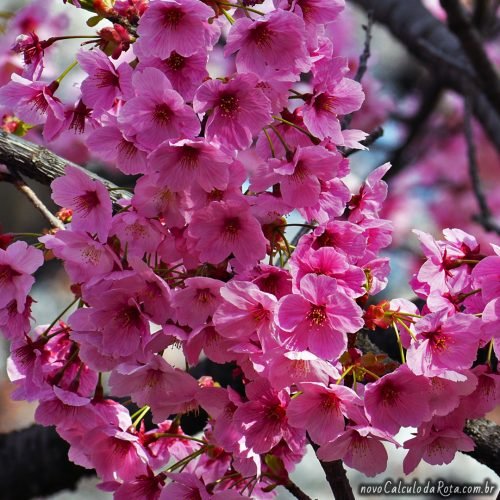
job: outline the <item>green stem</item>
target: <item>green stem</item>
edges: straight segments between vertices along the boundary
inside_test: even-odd
[[[56,82],[60,83],[68,73],[78,65],[78,61],[75,61],[67,67],[56,80]]]
[[[493,338],[489,343],[488,347],[487,356],[487,364],[491,367],[492,367],[492,363],[493,345]]]
[[[235,4],[217,1],[218,5],[230,7],[243,9],[249,12],[252,12],[261,15],[265,15],[265,13],[261,11],[251,8],[241,4]]]
[[[146,405],[140,409],[132,415],[131,419],[133,419],[133,421],[132,425],[137,428],[137,426],[148,412],[151,408],[147,405]]]
[[[317,138],[312,134],[310,132],[295,124],[294,123],[280,117],[273,115],[274,119],[292,127],[300,131],[308,136],[313,142],[317,140]]]
[[[43,337],[47,335],[48,333],[66,312],[79,300],[79,298],[75,298],[62,312],[58,315],[48,327],[42,334],[41,336]]]
[[[274,146],[268,132],[267,131],[265,127],[263,130],[263,131],[268,141],[270,147],[271,153],[273,158],[275,158],[275,153]]]
[[[414,334],[411,330],[400,318],[396,317],[396,321],[397,321],[407,330],[411,337],[414,341],[418,341],[417,340]]]
[[[235,20],[226,10],[222,9],[222,12],[223,14],[232,26],[235,22]]]
[[[175,434],[173,433],[156,433],[155,432],[154,437],[158,439],[161,438],[168,437],[193,441],[206,445],[206,441],[203,440],[192,436]]]
[[[340,385],[341,381],[345,378],[354,367],[354,365],[350,365],[342,374],[340,378],[337,380],[336,385]]]
[[[278,138],[287,153],[290,153],[291,151],[286,142],[278,130],[273,125],[269,125],[269,128],[271,128]]]
[[[402,363],[404,364],[406,362],[402,344],[400,336],[399,331],[395,322],[393,322],[392,325],[396,335],[399,349]]]

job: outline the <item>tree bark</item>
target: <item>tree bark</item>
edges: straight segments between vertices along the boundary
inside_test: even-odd
[[[500,150],[500,117],[495,111],[480,84],[477,74],[464,52],[458,39],[437,19],[423,6],[420,0],[350,0],[355,4],[372,13],[374,19],[387,27],[396,38],[406,47],[410,54],[426,66],[431,74],[444,86],[453,90],[465,96],[470,96],[474,114],[499,152]]]

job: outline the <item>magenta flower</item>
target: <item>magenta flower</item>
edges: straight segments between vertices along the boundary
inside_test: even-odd
[[[176,319],[180,324],[189,326],[193,328],[203,325],[214,313],[221,302],[220,290],[224,282],[210,278],[202,277],[194,277],[185,280],[185,288],[176,291],[173,296],[172,303],[176,313]]]
[[[273,325],[274,312],[277,301],[275,297],[262,291],[254,284],[243,281],[237,281],[233,280],[220,289],[223,301],[214,314],[213,321],[217,330],[222,336],[240,340],[249,339],[256,331],[260,338],[269,335]]]
[[[486,257],[477,264],[472,271],[472,276],[480,289],[481,287],[481,294],[486,303],[487,302],[500,297],[500,255],[495,255]]]
[[[377,428],[394,435],[398,432],[401,427],[418,426],[424,421],[431,417],[429,402],[430,383],[425,377],[414,375],[406,365],[402,365],[393,372],[382,377],[376,381],[365,386],[365,397],[364,397],[366,413],[369,417],[372,425]],[[418,405],[413,404],[418,400]]]
[[[4,308],[10,304],[12,300],[17,300],[17,313],[23,313],[25,306],[27,296],[35,280],[32,274],[44,263],[43,253],[39,250],[27,245],[25,242],[17,241],[8,246],[6,250],[0,249],[0,308]]]
[[[158,173],[142,176],[137,182],[134,189],[134,195],[132,199],[132,205],[137,211],[141,215],[148,218],[154,218],[161,217],[167,227],[180,227],[184,226],[187,206],[187,202],[185,194],[181,192],[175,192],[170,189],[164,181],[163,177]]]
[[[371,427],[365,426],[350,427],[333,441],[320,447],[317,453],[318,458],[324,461],[331,461],[342,459],[346,465],[355,469],[370,477],[372,477],[384,471],[387,466],[388,455],[382,441],[387,441],[397,445],[390,435]]]
[[[432,313],[418,320],[415,325],[416,341],[412,342],[407,352],[407,365],[417,375],[423,375],[427,377],[439,376],[453,380],[464,380],[464,376],[457,371],[470,368],[476,358],[480,335],[481,319],[467,314],[458,313],[450,317],[442,313]]]
[[[72,228],[93,233],[97,233],[99,239],[102,243],[106,241],[111,227],[112,211],[112,205],[108,191],[105,186],[101,181],[93,179],[82,170],[71,166],[67,166],[65,175],[54,180],[51,185],[53,200],[63,208],[69,208],[73,210],[72,221]]]
[[[320,383],[306,382],[299,385],[303,393],[291,401],[287,409],[287,413],[290,425],[306,430],[315,443],[322,445],[332,441],[345,431],[345,419],[358,414],[363,403],[359,397],[352,389],[339,385],[326,386]]]
[[[269,371],[268,378],[273,388],[279,390],[291,386],[300,380],[301,383],[306,382],[316,382],[324,385],[328,384],[329,379],[338,379],[340,375],[335,367],[330,363],[319,358],[315,355],[308,351],[281,351],[272,351],[269,357]]]
[[[346,70],[346,62],[341,58],[334,58],[329,60],[321,60],[314,74],[314,89],[313,94],[303,107],[303,115],[304,123],[310,132],[321,139],[330,138],[336,144],[344,144],[344,139],[342,134],[338,115],[345,115],[359,110],[364,100],[364,94],[359,83],[343,76]]]
[[[461,429],[454,428],[451,424],[449,427],[435,427],[432,421],[419,427],[417,435],[404,443],[404,448],[409,450],[403,462],[403,470],[405,474],[410,474],[417,466],[422,459],[426,462],[432,465],[436,465],[449,464],[453,459],[457,451],[472,451],[475,447],[474,441],[468,436],[463,433]]]
[[[296,79],[300,73],[309,71],[310,65],[310,58],[306,47],[305,38],[304,22],[299,16],[284,10],[275,10],[265,16],[256,20],[243,17],[237,20],[230,30],[224,52],[226,56],[238,51],[236,58],[236,66],[239,73],[254,73],[263,79],[268,79],[279,73],[279,77],[283,79],[291,77]]]
[[[152,152],[148,159],[150,169],[161,173],[162,180],[174,191],[181,191],[190,187],[195,183],[201,186],[204,191],[210,192],[214,189],[222,190],[226,189],[229,178],[229,169],[234,160],[214,145],[202,140],[183,140],[176,143],[164,143]]]
[[[110,124],[99,128],[89,135],[86,142],[89,150],[99,158],[105,161],[115,163],[118,169],[127,174],[137,174],[146,172],[147,158],[146,148],[140,147],[135,139],[135,134],[128,136],[124,135],[116,125]]]
[[[89,76],[82,81],[81,88],[82,98],[84,103],[98,112],[103,112],[113,107],[116,98],[127,99],[133,96],[132,79],[132,67],[127,63],[123,63],[117,68],[113,65],[108,56],[98,49],[94,49],[91,51],[80,51],[77,55],[77,59],[81,67]]]
[[[164,0],[151,2],[149,7],[140,19],[138,29],[139,38],[136,43],[139,56],[143,54],[156,56],[164,60],[174,51],[183,56],[189,56],[202,49],[206,50],[210,49],[219,37],[219,30],[216,22],[211,25],[207,22],[210,17],[214,17],[214,11],[207,5],[197,0]]]
[[[115,266],[119,267],[119,260],[110,247],[97,241],[84,232],[70,231],[59,231],[54,235],[45,235],[38,240],[43,243],[45,247],[53,251],[54,255],[60,259],[64,260],[64,265],[65,269],[73,283],[81,283],[86,281],[95,276],[101,276],[113,270]]]
[[[284,438],[291,448],[297,448],[297,443],[294,437],[294,432],[290,427],[286,413],[286,408],[290,399],[289,395],[284,391],[277,392],[271,389],[268,382],[264,379],[259,379],[246,386],[246,393],[249,401],[241,405],[234,414],[234,419],[245,437],[246,446],[258,454],[267,453]]]
[[[260,172],[256,172],[256,176],[252,181],[251,190],[258,190],[265,189],[279,181],[280,191],[284,201],[291,207],[310,207],[318,203],[321,192],[321,181],[328,181],[337,175],[339,163],[341,159],[339,155],[328,151],[324,147],[314,146],[302,147],[298,146],[291,161],[270,160],[269,165],[274,169],[267,182],[260,177]]]
[[[128,100],[121,110],[118,119],[122,129],[126,136],[134,136],[139,147],[145,148],[151,151],[167,139],[177,139],[183,137],[191,138],[196,136],[200,130],[200,122],[190,107],[185,104],[183,99],[172,87],[166,76],[159,70],[155,68],[147,68],[133,75],[133,85],[137,96]]]
[[[331,360],[338,358],[347,347],[347,333],[357,332],[363,326],[362,311],[354,301],[339,291],[336,280],[331,277],[308,274],[300,282],[300,294],[294,294],[283,297],[278,304],[277,324],[281,330],[280,337],[287,347],[294,350],[303,350],[308,349],[321,358]]]
[[[317,25],[328,24],[334,21],[345,8],[345,0],[296,0],[293,4],[293,12],[294,12],[302,16],[306,25],[310,25],[313,29],[317,30]],[[280,0],[274,4],[280,8],[288,9],[290,5],[287,0]]]
[[[64,120],[64,109],[62,104],[59,99],[53,96],[59,85],[56,81],[49,84],[37,81],[33,82],[21,77],[14,73],[12,76],[12,81],[0,88],[0,106],[4,106],[14,110],[17,116],[28,124],[35,125],[43,123],[47,120],[47,116],[52,114],[59,120]]]
[[[208,56],[204,48],[190,56],[183,56],[174,51],[165,59],[153,58],[141,59],[138,68],[139,70],[144,67],[151,66],[159,69],[166,74],[174,89],[188,102],[192,101],[196,90],[203,81],[209,76],[206,68]]]
[[[251,144],[253,135],[257,134],[264,126],[272,122],[270,102],[261,90],[257,87],[258,79],[254,74],[238,74],[226,83],[216,80],[210,80],[201,85],[195,95],[193,103],[194,110],[198,113],[212,110],[207,122],[205,137],[210,141],[215,139],[230,148],[237,149],[247,149]]]
[[[240,265],[248,267],[252,266],[265,256],[267,241],[263,234],[260,224],[255,217],[251,216],[250,208],[245,201],[230,200],[226,202],[212,202],[204,211],[200,211],[194,214],[188,229],[188,233],[195,241],[196,250],[200,252],[200,260],[216,264],[233,255]]]

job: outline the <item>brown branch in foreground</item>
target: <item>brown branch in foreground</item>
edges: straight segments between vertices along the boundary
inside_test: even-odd
[[[495,223],[493,215],[488,205],[484,191],[481,183],[477,161],[477,155],[476,148],[473,136],[472,121],[472,113],[470,100],[467,96],[464,100],[464,132],[466,140],[469,169],[469,174],[471,181],[473,191],[479,207],[480,213],[474,217],[474,220],[483,226],[486,231],[500,233],[500,226]]]
[[[309,496],[300,489],[295,483],[290,480],[286,483],[282,485],[293,495],[293,496],[299,500],[313,500]]]
[[[36,194],[24,181],[16,172],[5,174],[0,173],[0,181],[8,182],[14,186],[23,194],[24,194],[33,205],[46,219],[53,228],[64,229],[64,225],[58,218],[54,216],[41,200],[40,200]]]
[[[115,184],[85,169],[80,166],[57,155],[51,152],[47,149],[12,134],[0,130],[0,164],[6,165],[11,172],[16,172],[41,183],[48,186],[55,179],[64,175],[66,166],[71,166],[82,170],[93,179],[103,182],[108,189],[115,189],[109,193],[113,203],[125,196],[125,193],[120,194]]]
[[[341,459],[330,462],[321,461],[318,457],[318,460],[325,474],[326,479],[336,500],[355,500],[354,495]],[[309,436],[307,437],[315,452],[317,452],[319,446],[311,440]]]
[[[472,24],[468,14],[458,0],[440,0],[441,5],[447,14],[447,19],[450,29],[458,38],[464,51],[467,55],[470,62],[475,69],[481,81],[484,92],[499,114],[500,112],[500,81],[493,66],[484,49],[481,37]]]
[[[427,66],[431,74],[445,87],[453,89],[462,95],[466,95],[470,93],[474,114],[499,152],[500,150],[500,114],[496,113],[485,94],[483,89],[478,87],[471,79],[471,73],[476,74],[464,52],[457,38],[423,6],[420,0],[350,0],[367,11],[373,10],[374,20],[386,25],[395,37],[407,48],[411,55]],[[443,61],[440,65],[435,64],[436,54],[431,53],[429,47],[439,48],[440,53],[445,53],[453,64]]]
[[[479,462],[486,465],[498,475],[500,475],[500,426],[492,422],[485,419],[478,419],[468,421],[464,430],[465,433],[475,441],[475,449],[467,454]]]

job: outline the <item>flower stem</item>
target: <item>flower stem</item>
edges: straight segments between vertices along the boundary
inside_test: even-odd
[[[68,73],[78,65],[78,61],[75,61],[67,67],[55,81],[58,83],[60,83]]]
[[[79,299],[80,298],[75,298],[61,313],[57,316],[41,335],[43,337],[47,335],[48,333],[54,326],[57,322]]]
[[[261,11],[251,8],[241,4],[235,4],[217,1],[217,4],[221,6],[225,6],[230,7],[243,9],[249,12],[252,12],[261,15],[265,15],[265,13]]]
[[[395,322],[393,322],[392,325],[395,332],[399,349],[401,358],[401,362],[404,364],[406,362],[402,344],[400,336],[399,331]]]

